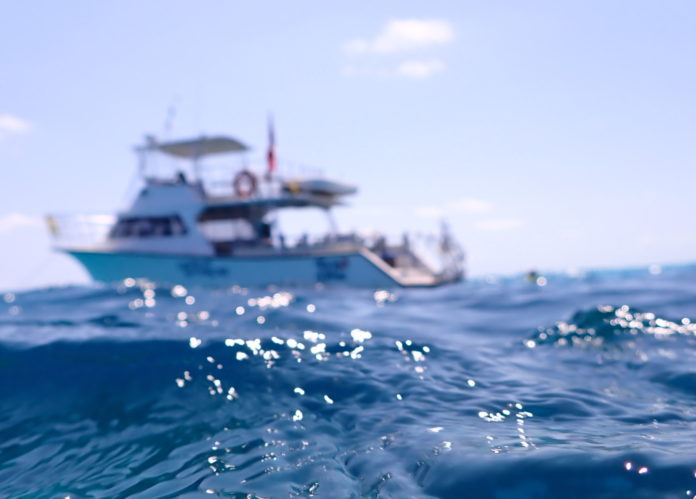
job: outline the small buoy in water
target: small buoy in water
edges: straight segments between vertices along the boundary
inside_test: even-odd
[[[547,283],[547,279],[543,276],[538,273],[535,269],[532,269],[527,272],[526,277],[527,282],[541,286],[545,286]]]
[[[527,282],[534,283],[536,283],[539,277],[539,273],[534,269],[530,269],[526,274],[526,278]]]

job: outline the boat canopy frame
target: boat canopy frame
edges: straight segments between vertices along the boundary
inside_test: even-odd
[[[141,178],[147,178],[150,163],[149,156],[154,153],[162,154],[176,160],[190,161],[190,165],[195,179],[201,179],[200,160],[207,157],[232,153],[239,154],[249,152],[251,148],[239,140],[229,136],[219,135],[211,136],[203,135],[194,138],[168,141],[159,141],[154,135],[145,135],[145,144],[134,147],[139,160],[138,171]],[[181,176],[182,169],[177,167],[175,169],[177,177]],[[154,179],[160,176],[154,173]]]
[[[236,139],[228,136],[210,136],[202,135],[198,138],[164,142],[160,142],[153,136],[150,135],[146,137],[146,144],[135,149],[140,152],[159,152],[180,158],[195,160],[208,156],[218,154],[241,152],[249,151],[250,149],[247,145]]]

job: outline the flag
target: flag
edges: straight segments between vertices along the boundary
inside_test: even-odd
[[[275,141],[275,137],[272,119],[269,117],[268,128],[269,140],[267,156],[267,168],[268,166],[267,175],[269,178],[272,176],[276,169]]]

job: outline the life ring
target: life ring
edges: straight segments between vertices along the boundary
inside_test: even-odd
[[[233,186],[236,196],[242,198],[247,198],[251,196],[256,192],[257,186],[257,180],[255,175],[251,172],[247,170],[243,170],[234,177]]]

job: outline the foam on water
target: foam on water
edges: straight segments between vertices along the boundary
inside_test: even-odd
[[[696,270],[682,266],[656,275],[646,270],[576,277],[550,276],[544,286],[531,285],[520,279],[472,282],[434,290],[259,290],[235,288],[222,292],[130,282],[114,287],[70,287],[6,294],[0,308],[0,495],[11,497],[191,497],[216,495],[226,497],[693,497],[696,492],[696,455],[691,446],[696,436],[696,327]]]

